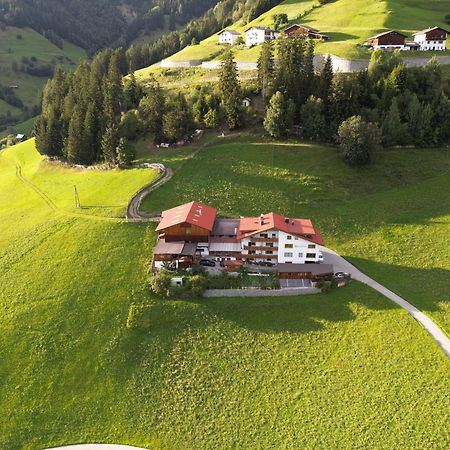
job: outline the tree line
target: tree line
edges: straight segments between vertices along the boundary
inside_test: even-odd
[[[427,146],[444,145],[450,143],[450,101],[442,87],[442,75],[440,66],[434,61],[422,67],[407,68],[396,53],[375,52],[372,56],[368,69],[355,74],[333,74],[332,61],[328,58],[320,72],[316,73],[314,67],[314,43],[301,38],[278,40],[278,57],[275,64],[274,45],[271,41],[265,43],[258,61],[258,86],[267,105],[264,123],[266,131],[274,137],[284,137],[291,133],[294,125],[303,138],[330,143],[348,143],[348,130],[352,127],[352,136],[356,136],[358,130],[362,133],[361,138],[368,150],[368,154],[348,159],[350,163],[367,162],[371,160],[371,150],[382,144],[387,147],[401,145]]]

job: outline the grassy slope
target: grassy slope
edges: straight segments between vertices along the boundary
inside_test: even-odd
[[[356,45],[363,44],[370,36],[387,29],[397,29],[410,35],[415,31],[434,25],[448,27],[444,20],[444,16],[450,9],[450,0],[434,0],[425,3],[414,0],[391,0],[377,1],[357,0],[338,0],[312,10],[312,6],[319,4],[317,0],[287,0],[259,17],[247,25],[238,23],[231,27],[242,33],[250,26],[273,26],[273,15],[277,13],[287,13],[291,24],[301,22],[319,29],[331,37],[330,42],[318,43],[317,48],[317,53],[332,53],[342,57],[351,58],[367,58],[369,54],[368,50]],[[193,59],[213,59],[221,48],[217,43],[217,35],[204,39],[199,46],[189,46],[168,59],[176,61],[183,61]],[[256,47],[249,49],[240,49],[236,51],[236,60],[241,61],[255,61],[259,55],[260,47]],[[418,53],[410,54],[405,51],[404,56],[431,56],[433,52]],[[309,12],[305,18],[299,20],[299,16],[305,12]],[[445,54],[450,54],[449,50]]]
[[[448,152],[443,150],[397,150],[383,153],[375,164],[367,168],[351,169],[343,163],[336,149],[304,145],[282,145],[252,142],[227,144],[207,149],[186,166],[167,186],[148,197],[142,206],[149,211],[156,211],[193,199],[206,202],[219,208],[221,213],[228,216],[255,215],[275,209],[289,216],[311,217],[321,229],[327,243],[337,248],[375,278],[406,297],[432,315],[450,334],[450,270],[448,233],[450,229],[449,190],[450,181]]]
[[[11,66],[14,59],[20,64],[22,57],[30,58],[35,56],[41,64],[50,62],[59,56],[67,57],[71,62],[65,60],[64,67],[73,67],[78,61],[86,56],[85,52],[80,48],[73,45],[67,42],[64,43],[64,49],[61,50],[35,31],[30,29],[21,29],[9,27],[5,30],[0,30],[0,83],[6,85],[14,84],[19,86],[17,93],[18,95],[26,105],[31,106],[38,103],[41,90],[46,81],[46,78],[34,77],[27,74],[13,72]],[[18,35],[22,36],[22,40],[17,38]],[[0,114],[2,111],[2,107],[0,104]]]
[[[60,192],[77,174],[45,165],[34,151],[31,141],[0,153],[0,210],[1,220],[0,297],[0,379],[0,439],[3,449],[42,448],[60,444],[80,442],[120,442],[157,448],[328,448],[358,446],[369,448],[446,448],[448,441],[446,417],[449,361],[412,318],[373,291],[357,284],[328,296],[278,299],[180,301],[166,302],[151,298],[141,289],[154,236],[153,227],[70,215],[70,195]],[[90,200],[99,205],[124,204],[137,185],[148,181],[148,171],[95,174],[97,188]],[[150,328],[129,330],[124,327],[131,302],[150,302]],[[63,211],[55,212],[15,176],[15,162],[22,164],[24,174],[44,191]],[[264,180],[264,175],[248,173],[248,183]],[[228,212],[237,209],[236,201],[229,198],[224,207]],[[174,201],[170,185],[167,191],[167,207]],[[218,154],[208,149],[197,160]],[[85,177],[80,175],[77,183],[82,191]],[[231,164],[239,171],[239,163],[234,156]],[[250,170],[243,152],[242,166]],[[255,148],[262,156],[265,148]],[[260,206],[271,199],[263,198]]]

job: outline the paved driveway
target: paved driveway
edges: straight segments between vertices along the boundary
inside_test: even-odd
[[[420,323],[442,349],[446,355],[450,358],[450,340],[444,332],[439,327],[435,322],[407,301],[369,277],[363,273],[349,262],[333,251],[325,247],[320,247],[324,257],[324,264],[333,264],[335,272],[341,271],[350,273],[353,279],[357,280],[367,285],[376,290],[386,297],[394,302],[404,309]]]

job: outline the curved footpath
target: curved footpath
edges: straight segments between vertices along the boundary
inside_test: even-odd
[[[351,274],[353,278],[365,284],[374,289],[404,309],[420,323],[442,349],[446,355],[450,358],[450,340],[434,321],[411,304],[404,299],[380,284],[363,273],[353,265],[335,252],[325,247],[320,247],[324,257],[324,263],[333,264],[336,272],[341,271],[346,272]]]
[[[127,208],[126,217],[127,220],[133,222],[154,222],[159,221],[159,214],[147,214],[140,211],[141,204],[145,197],[151,192],[169,181],[173,175],[173,170],[163,165],[159,165],[158,168],[161,172],[157,178],[145,186],[133,196]]]

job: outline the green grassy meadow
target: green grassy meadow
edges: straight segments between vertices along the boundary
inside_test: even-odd
[[[205,149],[176,175],[170,183],[148,197],[142,205],[145,210],[153,212],[194,199],[216,206],[224,216],[256,215],[276,209],[283,215],[312,218],[322,232],[328,245],[338,250],[375,278],[428,312],[450,333],[450,300],[448,287],[450,283],[450,244],[448,240],[450,229],[450,171],[450,159],[448,150],[436,149],[413,149],[384,151],[373,166],[356,169],[344,165],[337,149],[305,144],[279,144],[244,138],[242,142],[229,143]]]
[[[357,0],[338,0],[320,6],[318,0],[287,0],[247,24],[238,22],[229,28],[243,33],[249,26],[273,26],[273,14],[287,13],[290,24],[301,23],[311,26],[330,36],[330,40],[325,42],[318,42],[316,46],[317,53],[331,53],[344,58],[357,59],[366,59],[370,56],[370,52],[362,46],[368,38],[382,31],[394,29],[404,32],[412,39],[412,32],[432,26],[438,26],[449,28],[444,19],[450,8],[450,0],[434,0],[427,2],[419,2],[415,0],[389,0],[377,1]],[[221,48],[218,44],[218,37],[214,35],[200,42],[200,45],[188,47],[167,59],[175,61],[182,61],[199,59],[204,60],[215,59]],[[236,60],[241,62],[254,61],[259,57],[260,45],[252,48],[236,48]],[[410,57],[430,57],[435,53],[442,56],[450,56],[450,50],[444,52],[403,52],[401,56]]]
[[[155,449],[302,448],[446,448],[448,444],[448,389],[450,362],[428,335],[405,311],[359,282],[328,295],[265,299],[162,300],[152,296],[146,286],[146,275],[155,238],[154,225],[130,224],[118,219],[132,194],[156,175],[148,170],[99,172],[70,169],[47,164],[29,141],[0,152],[0,380],[0,441],[2,450],[32,449],[84,442],[105,442],[129,444]],[[310,215],[323,229],[326,239],[354,258],[379,258],[366,270],[373,274],[378,265],[388,265],[397,276],[400,262],[410,276],[420,271],[402,244],[417,248],[420,235],[425,247],[435,252],[448,226],[448,203],[444,197],[448,184],[446,152],[410,150],[408,161],[396,151],[387,153],[372,169],[357,174],[342,164],[330,148],[276,144],[247,141],[207,146],[193,158],[169,149],[153,154],[143,143],[138,156],[142,160],[184,161],[174,179],[149,198],[148,208],[166,208],[192,197],[217,205],[223,214],[258,213],[278,205],[280,212]],[[442,278],[449,271],[443,248],[431,258],[419,255],[425,265],[422,281],[428,286],[433,270]],[[71,186],[77,184],[85,210],[75,211]],[[132,329],[126,325],[131,304],[142,307]],[[445,285],[436,285],[434,294],[444,293]],[[23,178],[16,176],[19,164]],[[434,198],[439,190],[440,206]]]

